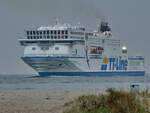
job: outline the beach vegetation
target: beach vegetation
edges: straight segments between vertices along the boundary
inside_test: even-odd
[[[64,105],[68,108],[63,112],[66,113],[150,113],[149,108],[149,102],[147,98],[142,97],[137,93],[132,93],[125,91],[112,89],[108,89],[106,92],[106,94],[92,95],[84,95],[80,96],[72,101],[69,102]]]

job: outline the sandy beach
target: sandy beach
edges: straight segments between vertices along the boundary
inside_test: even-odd
[[[62,113],[66,108],[64,105],[65,103],[70,101],[79,96],[84,94],[88,95],[91,94],[95,94],[104,93],[106,89],[111,88],[119,89],[124,90],[130,91],[130,86],[135,80],[140,86],[140,90],[147,88],[146,85],[149,88],[149,84],[145,84],[144,80],[146,79],[149,83],[149,77],[148,79],[144,77],[48,77],[44,78],[36,77],[30,77],[30,75],[8,75],[2,76],[1,74],[0,79],[0,113]]]
[[[104,90],[98,89],[93,89],[95,88],[90,89],[86,88],[81,89],[77,88],[67,89],[51,88],[49,89],[1,89],[0,92],[0,113],[61,113],[63,112],[65,108],[64,104],[69,101],[72,100],[77,97],[84,94],[98,94],[104,92]]]

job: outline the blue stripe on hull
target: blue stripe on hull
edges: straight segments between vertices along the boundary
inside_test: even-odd
[[[84,58],[86,57],[82,57],[76,56],[78,57],[68,56],[25,56],[20,58],[25,59],[38,58]]]
[[[128,76],[132,75],[137,76],[144,76],[145,72],[143,71],[128,71],[124,72],[39,72],[39,75],[42,76],[50,76],[54,75],[55,77],[55,75],[64,76],[107,76],[120,75],[124,75]]]

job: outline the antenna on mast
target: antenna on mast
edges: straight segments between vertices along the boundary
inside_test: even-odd
[[[60,24],[60,17],[55,17],[55,21],[56,25]]]

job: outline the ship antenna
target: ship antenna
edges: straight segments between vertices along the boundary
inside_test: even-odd
[[[57,16],[56,21],[56,25],[58,25],[60,20]]]

